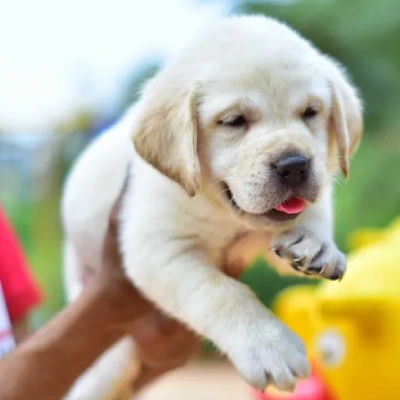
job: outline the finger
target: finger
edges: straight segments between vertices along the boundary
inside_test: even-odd
[[[242,274],[244,271],[246,266],[242,263],[228,263],[228,264],[224,266],[223,270],[226,275],[235,279],[239,279]]]
[[[109,218],[109,223],[104,243],[103,250],[103,261],[106,265],[106,267],[121,267],[122,263],[118,240],[118,218],[121,206],[122,200],[126,192],[128,184],[128,179],[129,175],[127,171],[124,183],[121,190],[119,195],[111,210]]]
[[[182,366],[192,358],[196,356],[199,352],[201,347],[201,343],[200,339],[190,332],[182,331],[181,335],[178,335],[170,340],[170,346],[166,347],[167,351],[164,352],[163,364],[172,368],[176,368]]]
[[[167,319],[159,325],[156,316],[153,322],[157,321],[157,325],[144,324],[143,321],[139,321],[141,326],[134,334],[137,350],[142,360],[153,366],[168,365],[174,366],[183,362],[192,356],[199,349],[200,341],[196,336],[182,325],[177,322],[172,320],[168,321]]]
[[[186,332],[185,334],[173,336],[159,342],[157,346],[144,348],[138,346],[138,354],[140,358],[147,366],[158,367],[164,366],[170,368],[175,368],[182,365],[199,352],[200,346],[200,340],[193,335]]]
[[[122,263],[122,261],[118,243],[118,236],[117,223],[110,221],[106,235],[103,247],[103,267],[107,268],[111,268],[120,267]]]
[[[155,348],[149,348],[145,349],[138,347],[137,349],[137,353],[142,362],[149,367],[172,369],[184,365],[189,360],[199,353],[200,349],[200,341],[196,338],[192,336],[186,336],[180,340],[172,343],[164,343],[159,345]]]
[[[130,165],[128,165],[124,182],[119,195],[115,203],[114,204],[109,217],[110,222],[116,223],[118,221],[119,213],[121,206],[122,200],[126,193],[128,186]]]
[[[137,343],[144,347],[150,346],[151,347],[160,340],[164,340],[166,337],[174,335],[180,328],[180,324],[175,320],[167,317],[157,310],[153,311],[139,320],[135,321],[132,331],[132,335]]]

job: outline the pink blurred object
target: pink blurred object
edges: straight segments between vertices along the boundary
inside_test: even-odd
[[[297,384],[295,391],[291,393],[278,391],[275,389],[269,389],[264,393],[257,391],[253,391],[254,398],[258,400],[334,400],[334,399],[329,392],[327,387],[325,384],[317,374],[313,373],[313,374],[309,379],[300,381]]]

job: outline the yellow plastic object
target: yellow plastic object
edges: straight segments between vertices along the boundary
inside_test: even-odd
[[[309,349],[313,339],[312,320],[311,322],[312,315],[311,311],[313,307],[315,292],[317,290],[317,286],[313,285],[303,285],[299,286],[293,286],[279,293],[274,303],[274,310],[280,320],[290,326],[303,340],[307,348]]]
[[[379,230],[367,229],[366,230],[362,230],[354,232],[349,238],[348,243],[349,246],[351,250],[359,249],[362,247],[372,244],[380,239],[383,233]]]
[[[283,292],[276,302],[276,312],[291,328],[304,338],[310,357],[317,362],[319,370],[327,384],[338,400],[353,400],[400,399],[400,218],[386,229],[368,236],[358,235],[359,239],[363,237],[365,241],[359,241],[354,252],[348,258],[348,270],[342,282],[324,282],[316,289],[307,288],[303,289],[295,288]]]

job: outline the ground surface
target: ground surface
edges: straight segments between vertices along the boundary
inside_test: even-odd
[[[191,364],[177,371],[171,373],[162,378],[140,395],[139,400],[252,400],[249,387],[245,384],[234,369],[227,362],[203,361]]]

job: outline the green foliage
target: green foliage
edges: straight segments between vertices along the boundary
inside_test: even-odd
[[[400,214],[400,178],[396,172],[399,168],[399,156],[400,140],[397,136],[383,135],[388,137],[384,140],[377,137],[366,137],[352,164],[351,177],[350,182],[336,186],[336,238],[339,246],[345,249],[346,238],[349,233],[360,227],[382,227],[388,224],[394,218]]]
[[[234,11],[242,13],[259,13],[275,17],[289,24],[309,39],[321,50],[334,57],[346,66],[355,83],[359,87],[365,103],[366,111],[365,115],[370,134],[378,134],[378,129],[387,124],[399,123],[399,116],[397,109],[400,98],[400,47],[397,42],[400,35],[400,3],[396,0],[306,0],[291,2],[279,2],[238,0]]]
[[[261,301],[266,305],[271,306],[276,294],[289,285],[306,283],[309,284],[318,284],[319,281],[311,278],[303,278],[292,276],[284,276],[280,275],[273,269],[268,267],[263,258],[258,258],[250,268],[244,272],[241,277],[241,281],[249,285]]]

